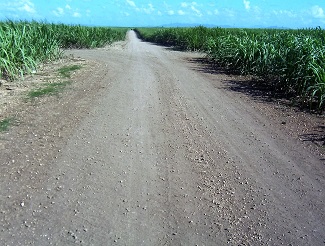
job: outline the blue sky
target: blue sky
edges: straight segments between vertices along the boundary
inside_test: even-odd
[[[269,27],[273,26],[295,28],[303,28],[320,26],[325,29],[325,0],[215,0],[187,1],[167,0],[163,1],[149,0],[112,0],[114,1],[103,0],[0,0],[0,19],[4,20],[8,19],[13,20],[33,20],[57,23],[89,25],[104,26],[160,26],[165,24],[176,23],[210,24],[220,26],[243,27]]]

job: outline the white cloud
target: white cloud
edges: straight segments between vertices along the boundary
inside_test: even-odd
[[[52,11],[53,14],[58,17],[63,17],[61,16],[67,15],[71,16],[75,18],[79,18],[82,17],[82,14],[81,14],[79,9],[74,9],[68,4],[64,6],[66,7],[59,7]],[[85,15],[89,17],[91,12],[88,8],[86,11],[85,9]]]
[[[188,8],[195,12],[197,16],[202,16],[202,15],[201,11],[197,8],[198,4],[195,2],[182,2],[181,5],[182,8]]]
[[[220,13],[218,9],[215,9],[214,12],[215,15],[219,15],[219,13]]]
[[[34,8],[31,6],[27,4],[26,4],[20,8],[19,9],[19,10],[28,12],[29,13],[35,13],[36,12]]]
[[[176,13],[172,10],[169,10],[168,13],[170,15],[174,15]]]
[[[313,17],[318,18],[325,18],[325,13],[323,9],[324,8],[319,7],[321,6],[316,5],[312,7],[311,12],[313,16]]]
[[[145,12],[145,13],[150,14],[155,11],[155,9],[153,5],[152,4],[148,4],[148,7],[146,8],[141,9]]]
[[[160,16],[162,16],[162,12],[160,11],[159,11],[156,13]]]
[[[77,12],[74,12],[73,14],[73,18],[74,17],[78,18],[81,17],[81,14]]]
[[[57,9],[52,11],[53,14],[59,17],[63,15],[64,15],[64,9],[59,7]]]
[[[178,13],[180,15],[185,15],[185,12],[183,10],[179,10]]]
[[[32,14],[36,13],[35,7],[33,3],[31,1],[27,0],[22,0],[15,2],[11,4],[9,4],[9,6],[16,7],[18,10],[27,12]]]
[[[127,4],[131,6],[132,7],[136,7],[136,6],[135,2],[134,2],[130,0],[126,0]]]
[[[202,16],[201,10],[200,12],[193,4],[191,7],[191,8],[197,15],[198,16]]]
[[[250,1],[246,0],[243,0],[244,5],[246,10],[250,10],[251,6],[250,8]]]
[[[297,14],[291,11],[285,10],[281,10],[277,11],[273,11],[273,14],[278,15],[285,15],[292,18],[297,17]]]
[[[191,9],[195,12],[197,16],[202,16],[202,15],[201,11],[196,8],[193,6],[191,6]]]

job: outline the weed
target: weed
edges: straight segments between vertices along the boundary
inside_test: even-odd
[[[71,72],[79,69],[83,66],[80,65],[73,65],[69,66],[65,66],[61,68],[58,70],[60,75],[64,78],[70,78],[71,76]]]
[[[7,131],[11,124],[13,123],[14,119],[12,118],[6,118],[1,121],[0,122],[0,132]]]
[[[40,97],[46,95],[52,95],[56,94],[60,91],[66,86],[72,83],[70,82],[72,81],[64,81],[66,82],[58,83],[50,83],[48,84],[44,87],[34,90],[30,91],[27,96],[29,97],[27,98],[35,98]]]

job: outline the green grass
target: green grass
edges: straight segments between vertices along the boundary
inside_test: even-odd
[[[33,90],[28,93],[27,97],[31,99],[41,97],[47,95],[53,95],[58,93],[63,90],[66,86],[72,83],[71,81],[63,81],[65,82],[49,83],[48,83],[40,88]],[[58,69],[58,72],[61,78],[71,78],[71,72],[78,70],[83,67],[80,65],[70,65],[68,66],[62,66],[64,67]]]
[[[44,86],[44,87],[34,90],[30,91],[27,96],[27,97],[31,99],[41,97],[47,95],[54,95],[58,93],[64,89],[67,85],[71,84],[71,81],[64,81],[66,82],[56,83],[49,83]]]
[[[7,118],[0,121],[0,132],[7,131],[14,121],[14,119],[12,118]]]
[[[65,66],[59,69],[58,71],[60,75],[64,78],[70,78],[71,76],[71,72],[76,71],[74,70],[78,70],[83,66],[79,65],[73,65],[69,66]]]

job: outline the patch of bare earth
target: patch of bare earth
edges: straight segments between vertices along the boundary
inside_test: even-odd
[[[258,84],[260,83],[249,76],[243,76],[230,74],[226,72],[221,68],[218,68],[211,64],[208,59],[202,57],[185,60],[190,63],[189,67],[204,74],[204,76],[214,84],[215,88],[224,90],[229,96],[234,98],[239,104],[242,99],[260,112],[260,114],[270,119],[271,124],[270,127],[278,128],[286,134],[304,143],[305,147],[310,149],[313,153],[323,159],[325,158],[325,116],[324,112],[319,114],[313,112],[307,108],[300,108],[296,106],[292,106],[292,101],[279,97],[274,96],[271,91],[266,90]]]
[[[69,137],[80,121],[89,111],[96,95],[103,87],[100,78],[103,65],[81,59],[66,58],[59,61],[43,65],[37,73],[31,76],[27,76],[22,80],[11,82],[5,82],[0,88],[0,121],[7,118],[13,118],[14,122],[9,127],[8,131],[0,132],[0,203],[0,211],[1,235],[4,230],[11,232],[13,237],[21,230],[32,225],[33,221],[27,220],[23,217],[17,218],[21,223],[13,222],[12,217],[21,215],[23,210],[28,206],[30,200],[35,199],[35,194],[45,192],[44,184],[49,178],[51,160],[56,158]],[[26,96],[28,92],[48,83],[57,83],[63,81],[69,80],[73,82],[57,95],[46,95],[42,97],[30,99]],[[62,78],[58,73],[59,68],[70,65],[82,65],[81,69],[73,72],[70,79]],[[33,216],[37,216],[42,210],[46,210],[49,204],[41,204],[33,209]],[[92,71],[99,71],[94,75]],[[94,81],[91,85],[88,81]]]

